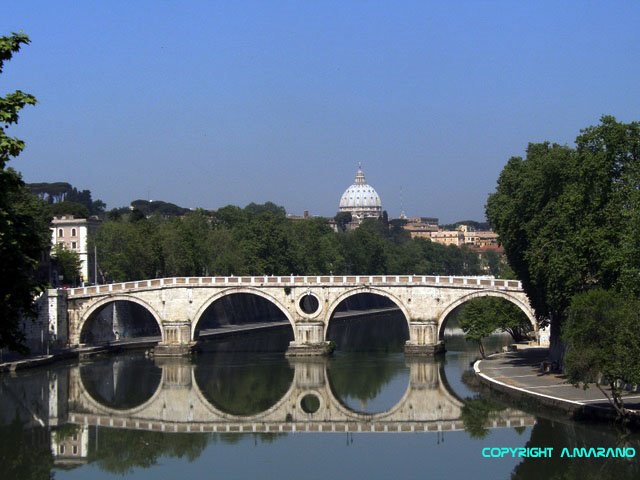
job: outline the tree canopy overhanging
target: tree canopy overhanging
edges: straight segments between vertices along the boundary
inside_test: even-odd
[[[0,98],[0,347],[7,347],[20,351],[26,351],[19,325],[22,317],[34,314],[33,299],[44,287],[44,283],[36,278],[36,271],[43,251],[47,250],[50,244],[49,219],[41,201],[29,192],[18,172],[6,165],[10,159],[19,155],[26,145],[22,140],[9,136],[5,130],[18,122],[20,109],[28,105],[33,105],[37,102],[34,96],[18,90]],[[0,38],[0,74],[5,64],[22,46],[29,43],[29,38],[24,34],[14,34]]]
[[[563,350],[560,333],[574,295],[596,288],[611,289],[637,296],[640,292],[640,154],[640,122],[621,123],[611,116],[602,116],[600,124],[582,130],[573,147],[548,143],[529,143],[525,158],[512,157],[500,174],[495,193],[490,195],[486,207],[487,218],[499,236],[510,266],[521,281],[539,320],[551,324],[551,357],[561,362]]]

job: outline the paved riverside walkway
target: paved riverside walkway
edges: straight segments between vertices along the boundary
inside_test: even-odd
[[[540,364],[547,358],[548,348],[530,347],[518,351],[499,354],[494,355],[486,359],[477,361],[474,365],[474,369],[481,382],[487,385],[490,389],[498,391],[516,399],[531,400],[541,405],[551,407],[573,415],[579,415],[592,413],[598,416],[608,416],[609,413],[614,414],[613,408],[603,393],[594,385],[590,385],[588,389],[577,388],[568,383],[564,375],[552,373],[540,373]],[[640,392],[627,392],[623,398],[626,408],[640,410]],[[609,391],[605,389],[609,396]]]

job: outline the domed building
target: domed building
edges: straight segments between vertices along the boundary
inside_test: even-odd
[[[380,197],[372,186],[366,183],[365,176],[360,164],[355,177],[355,183],[348,187],[341,198],[339,206],[339,212],[349,212],[352,216],[352,224],[358,225],[366,218],[378,218],[382,216],[382,206]]]

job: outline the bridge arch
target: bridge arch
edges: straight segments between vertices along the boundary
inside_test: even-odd
[[[324,321],[324,331],[323,338],[327,338],[328,331],[330,322],[338,306],[345,300],[353,296],[361,294],[372,294],[381,296],[386,298],[393,302],[402,312],[406,321],[408,330],[410,331],[410,323],[411,317],[406,307],[400,298],[382,289],[368,287],[367,286],[353,288],[341,294],[331,303],[327,309]]]
[[[516,305],[526,316],[533,328],[534,332],[539,331],[534,313],[530,306],[522,301],[516,296],[504,291],[496,290],[479,290],[460,297],[447,306],[439,317],[437,326],[438,330],[438,339],[443,340],[444,336],[444,328],[446,320],[449,314],[455,309],[468,301],[478,298],[490,296],[504,299]]]
[[[157,401],[163,390],[164,377],[159,378],[157,385],[151,396],[143,402],[129,408],[118,408],[101,403],[99,399],[95,398],[91,392],[91,388],[87,388],[85,377],[82,373],[82,366],[80,366],[77,378],[80,383],[80,394],[82,402],[95,409],[95,411],[112,416],[115,415],[128,415],[132,416],[145,411],[151,408],[153,404]],[[91,363],[84,367],[91,366]]]
[[[251,294],[262,298],[270,302],[277,307],[288,320],[295,335],[295,322],[291,314],[283,304],[276,298],[260,289],[248,287],[232,287],[223,290],[212,296],[203,303],[194,316],[191,325],[191,337],[192,341],[196,341],[196,329],[203,316],[207,309],[217,301],[225,297],[236,294]]]
[[[114,295],[112,296],[105,297],[92,304],[82,316],[77,331],[78,339],[78,343],[80,343],[84,329],[94,313],[96,313],[102,308],[111,303],[114,303],[119,301],[135,303],[146,309],[151,315],[155,321],[159,329],[161,336],[161,341],[164,341],[165,334],[159,314],[151,305],[133,295]]]

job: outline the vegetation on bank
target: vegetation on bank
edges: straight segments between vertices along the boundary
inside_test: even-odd
[[[552,359],[563,365],[575,383],[612,386],[615,397],[618,384],[635,383],[640,365],[637,306],[640,290],[640,150],[640,122],[622,123],[610,116],[603,116],[599,125],[584,129],[577,138],[575,147],[546,143],[529,144],[525,158],[512,157],[500,174],[496,192],[490,195],[486,207],[487,217],[500,238],[510,265],[520,280],[541,323],[550,322]],[[568,347],[566,356],[561,336],[562,330]],[[619,409],[619,399],[612,402]]]
[[[469,301],[460,306],[456,315],[460,328],[464,331],[466,340],[477,343],[481,356],[485,359],[485,352],[482,340],[497,331],[509,333],[516,343],[527,339],[532,326],[527,317],[521,309],[510,301],[501,298],[491,297],[481,297]]]
[[[6,347],[23,352],[26,350],[22,343],[24,336],[19,327],[21,316],[26,315],[34,315],[33,299],[45,286],[44,282],[39,280],[36,274],[42,253],[48,251],[50,244],[49,219],[46,211],[36,197],[30,194],[19,173],[7,165],[12,158],[18,156],[25,146],[22,140],[9,136],[6,131],[12,125],[17,124],[22,107],[36,104],[36,97],[18,90],[0,98],[0,348]],[[22,46],[29,43],[29,38],[23,34],[13,34],[9,36],[0,37],[0,74],[4,65]]]
[[[399,226],[379,220],[365,220],[357,230],[335,233],[324,219],[316,218],[296,221],[288,219],[283,208],[269,203],[262,205],[251,204],[244,208],[229,205],[214,212],[201,210],[191,211],[182,217],[142,216],[132,211],[103,223],[92,240],[97,248],[101,281],[116,281],[175,276],[242,275],[398,274],[476,275],[486,273],[501,275],[504,265],[494,258],[480,258],[477,252],[465,247],[445,246],[422,239],[411,239],[409,234]]]

